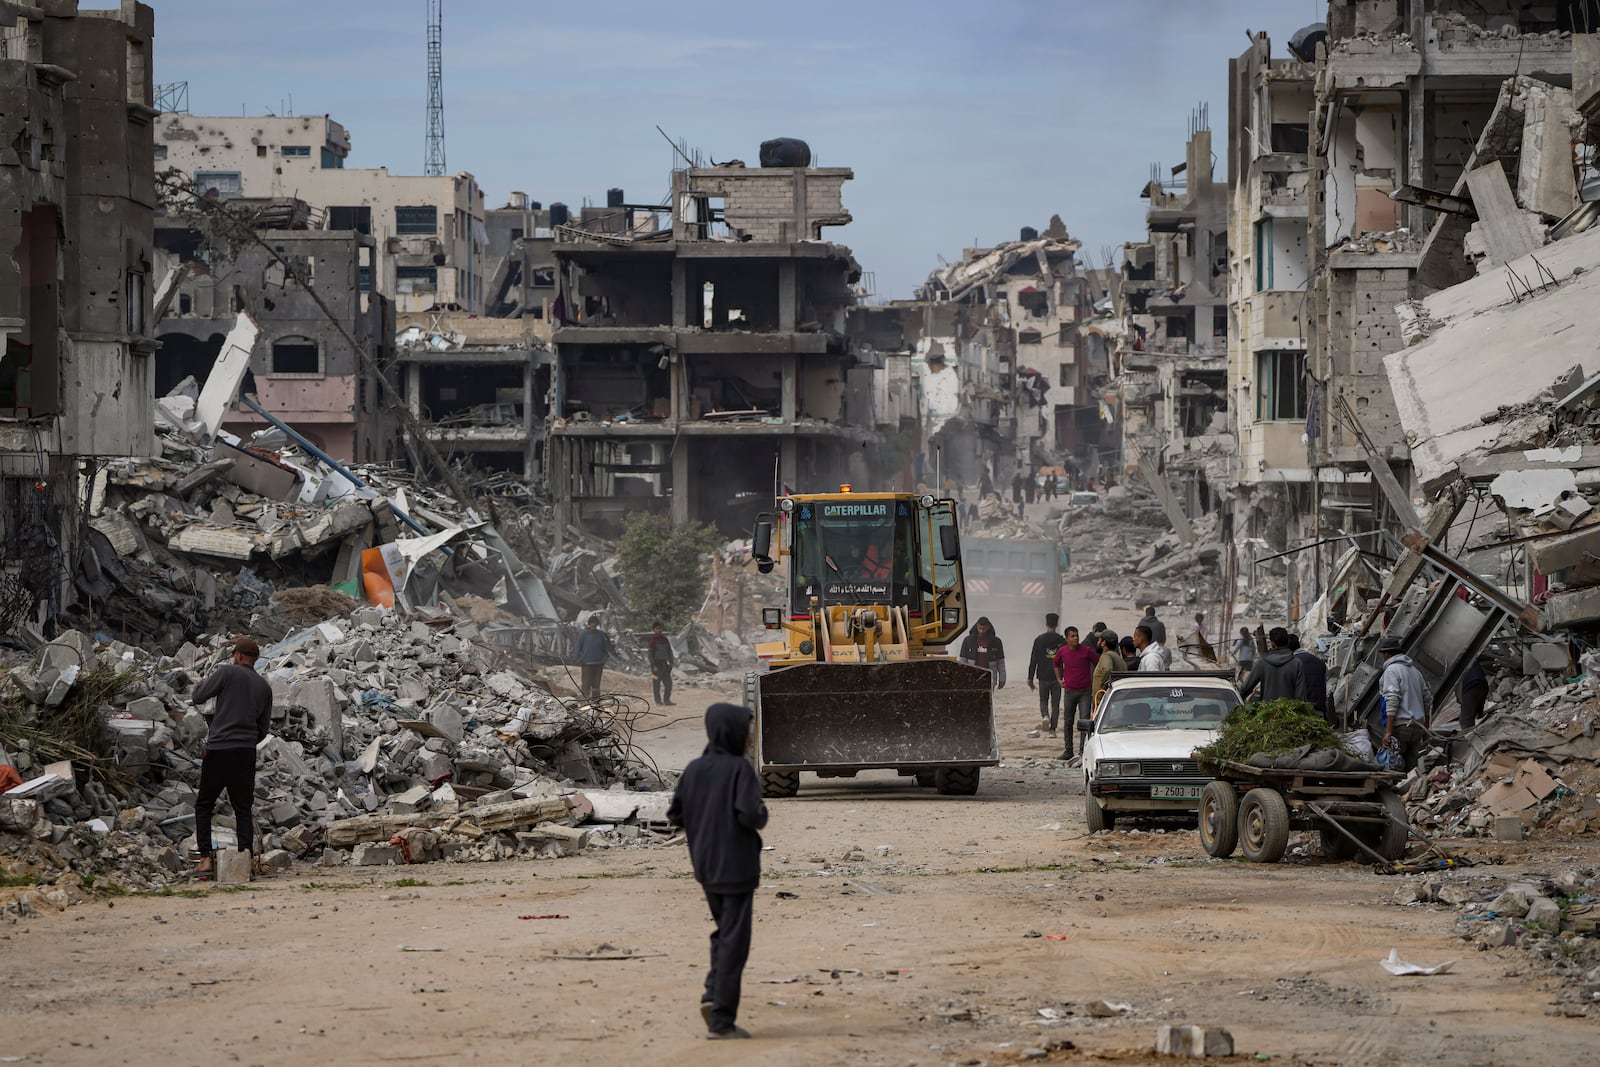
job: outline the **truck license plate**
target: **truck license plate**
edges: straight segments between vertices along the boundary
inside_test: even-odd
[[[1204,787],[1200,785],[1152,785],[1150,794],[1152,799],[1187,800],[1197,800],[1201,797]]]

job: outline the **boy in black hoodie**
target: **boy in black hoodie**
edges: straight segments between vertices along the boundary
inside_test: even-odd
[[[754,890],[759,885],[762,842],[758,831],[766,825],[768,816],[755,770],[745,755],[755,712],[728,702],[710,705],[705,720],[709,742],[702,754],[684,769],[668,811],[669,822],[684,827],[695,877],[705,893],[716,928],[711,937],[711,964],[700,1004],[710,1039],[748,1038],[751,1034],[736,1025],[743,970],[750,948]]]

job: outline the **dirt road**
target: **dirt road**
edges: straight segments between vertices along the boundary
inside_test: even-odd
[[[326,871],[308,866],[237,891],[211,887],[168,896],[122,897],[0,928],[0,954],[9,977],[0,1004],[0,1055],[31,1064],[536,1063],[609,1064],[1008,1064],[1046,1041],[1073,1041],[1039,1062],[1146,1063],[1156,1027],[1166,1021],[1227,1026],[1243,1054],[1288,1064],[1576,1064],[1593,1062],[1594,1022],[1546,1016],[1550,999],[1518,950],[1477,951],[1453,936],[1453,909],[1396,905],[1406,881],[1309,857],[1269,867],[1205,859],[1191,831],[1149,823],[1086,839],[1077,774],[1049,760],[1058,743],[1026,736],[1037,720],[1031,693],[1014,684],[1000,701],[1004,766],[988,772],[977,798],[942,798],[889,774],[822,783],[807,777],[797,798],[774,802],[741,1021],[757,1035],[751,1043],[707,1044],[696,1011],[709,923],[680,845],[619,848],[558,860]],[[1593,844],[1561,843],[1558,856],[1521,851],[1495,874],[1596,862]],[[1392,946],[1412,962],[1460,961],[1451,975],[1400,980],[1378,968]],[[681,722],[640,735],[663,752],[692,754],[700,746],[697,722]],[[1132,1006],[1130,1012],[1099,1018],[1101,1000]]]

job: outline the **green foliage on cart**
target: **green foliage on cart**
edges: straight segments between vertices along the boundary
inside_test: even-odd
[[[1223,762],[1247,763],[1257,753],[1280,753],[1309,746],[1346,752],[1342,740],[1308,702],[1293,700],[1275,700],[1237,706],[1227,717],[1217,739],[1212,743],[1194,750],[1193,757],[1203,762]]]

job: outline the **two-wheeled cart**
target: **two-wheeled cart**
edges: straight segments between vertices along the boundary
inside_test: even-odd
[[[1404,775],[1382,770],[1341,771],[1259,767],[1228,761],[1201,761],[1200,768],[1214,777],[1202,792],[1199,807],[1199,831],[1203,847],[1211,857],[1226,858],[1238,848],[1246,859],[1261,863],[1276,863],[1286,850],[1291,830],[1319,830],[1323,855],[1336,859],[1351,859],[1361,854],[1380,864],[1391,864],[1403,858],[1411,831],[1405,805],[1395,788]]]

